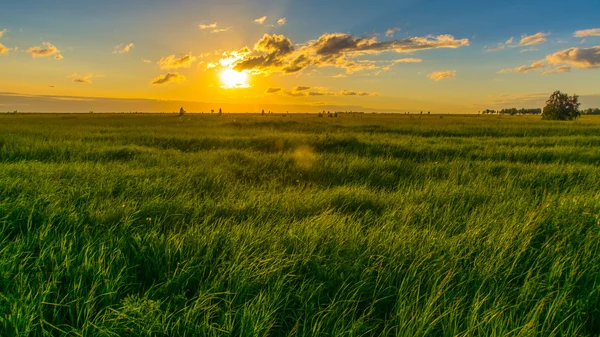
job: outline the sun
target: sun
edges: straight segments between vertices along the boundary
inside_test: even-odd
[[[248,74],[245,72],[239,72],[232,69],[225,69],[220,73],[220,77],[223,84],[222,88],[232,89],[230,88],[246,88],[250,86],[247,83],[248,78]]]

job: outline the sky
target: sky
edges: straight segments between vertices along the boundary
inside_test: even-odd
[[[278,112],[314,112],[323,110],[381,112],[430,111],[434,113],[475,113],[484,109],[541,107],[554,90],[580,95],[583,107],[600,107],[600,0],[576,0],[568,2],[553,0],[458,1],[436,0],[254,0],[250,1],[218,0],[107,0],[101,1],[61,0],[5,0],[0,7],[0,111],[78,112],[97,111],[177,111],[181,105],[188,111],[199,112],[222,109],[231,112],[256,112],[263,109]]]

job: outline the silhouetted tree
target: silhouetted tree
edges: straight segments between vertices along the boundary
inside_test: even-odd
[[[265,114],[264,108],[261,113],[262,115],[266,115]]]
[[[577,95],[571,96],[565,93],[564,94],[559,91],[555,91],[550,97],[547,101],[542,113],[542,119],[547,120],[573,120],[579,117],[581,113],[579,109],[580,104],[578,100],[579,97]]]
[[[220,117],[222,114],[222,110],[220,107],[218,114]]]
[[[182,106],[179,111],[179,116],[181,116],[185,115],[186,112]]]

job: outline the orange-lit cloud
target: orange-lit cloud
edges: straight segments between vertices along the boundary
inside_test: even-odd
[[[505,42],[499,42],[496,46],[492,47],[485,46],[485,50],[488,51],[497,51],[505,49],[507,47],[515,47],[511,44],[513,44],[514,38],[512,37]]]
[[[539,44],[543,43],[547,41],[546,37],[550,35],[550,33],[547,33],[539,32],[533,35],[523,35],[520,41],[519,45],[522,46],[526,46]]]
[[[545,75],[551,75],[564,73],[572,71],[570,66],[561,66],[554,69],[552,69],[548,70],[542,73]]]
[[[215,22],[211,24],[201,24],[200,23],[199,28],[203,30],[206,29],[213,29],[217,28],[217,23]]]
[[[287,23],[287,19],[285,18],[281,18],[276,22],[280,25],[285,25]]]
[[[546,67],[545,60],[540,60],[542,61],[537,61],[533,63],[530,65],[525,65],[514,68],[509,68],[503,69],[497,72],[499,74],[513,72],[522,73],[526,73],[530,71],[540,69]]]
[[[440,81],[447,78],[452,78],[456,76],[456,71],[454,70],[450,71],[444,71],[434,72],[430,73],[427,77],[432,80],[436,81]]]
[[[157,63],[160,67],[160,69],[170,69],[185,68],[189,68],[197,59],[191,52],[179,58],[174,55],[170,55],[166,57],[162,57]]]
[[[586,69],[595,69],[600,68],[600,46],[596,46],[589,48],[571,48],[563,50],[547,56],[546,59],[550,64],[565,64],[573,66],[577,68]]]
[[[0,38],[2,38],[7,31],[7,29],[2,29],[4,30],[0,30]]]
[[[303,86],[296,86],[291,91],[287,91],[281,88],[277,87],[272,87],[268,88],[265,92],[267,94],[275,94],[292,97],[300,97],[323,96],[377,96],[380,94],[367,92],[350,90],[331,91],[327,91],[326,88],[316,88],[312,89],[311,87]]]
[[[166,73],[168,74],[161,75],[153,79],[150,83],[150,84],[157,85],[173,83],[180,83],[185,82],[187,78],[185,76],[181,75],[178,73]]]
[[[91,80],[94,75],[95,74],[89,74],[84,76],[80,76],[75,73],[71,75],[66,78],[70,78],[73,82],[78,83],[84,83],[91,84],[92,82]]]
[[[382,52],[394,52],[398,53],[413,52],[421,50],[443,48],[457,48],[470,45],[468,39],[456,39],[450,35],[417,37],[379,42],[376,37],[363,37],[357,38],[348,34],[336,33],[334,34],[325,34],[316,40],[310,41],[299,49],[295,48],[291,40],[282,35],[264,35],[255,45],[253,50],[246,48],[247,52],[244,57],[233,63],[234,69],[238,71],[248,70],[257,73],[269,74],[279,72],[287,74],[296,73],[311,66],[320,67],[334,67],[346,69],[347,73],[370,69],[379,69],[378,65],[371,61],[355,61],[354,57],[367,54],[378,54]],[[406,62],[413,62],[417,59],[406,59]]]
[[[121,54],[130,52],[134,47],[134,43],[129,43],[125,45],[123,44],[116,45],[114,48],[113,53],[114,54]]]
[[[218,33],[230,31],[232,28],[233,27],[229,27],[225,28],[220,28],[212,30],[211,33]]]
[[[31,54],[33,58],[44,57],[48,57],[54,55],[55,55],[55,59],[59,60],[63,58],[62,54],[60,54],[60,50],[59,50],[53,45],[49,42],[41,42],[44,47],[36,46],[32,47],[26,50],[26,52]]]
[[[147,64],[151,64],[153,62],[150,60],[141,58],[143,59],[141,60],[142,62]]]
[[[393,61],[393,63],[418,63],[422,62],[422,59],[416,58],[401,58],[403,59],[398,59]]]
[[[596,36],[600,36],[600,28],[592,28],[594,29],[579,30],[574,33],[574,36],[577,37],[583,37]]]
[[[12,49],[13,51],[13,48],[9,48],[0,43],[0,55],[4,55],[8,54]]]
[[[267,16],[262,16],[264,17],[261,17],[257,19],[254,20],[254,22],[263,25],[267,18]]]
[[[400,28],[393,27],[388,29],[387,29],[385,33],[385,34],[387,37],[391,37],[393,36],[395,32],[397,32],[401,30]]]

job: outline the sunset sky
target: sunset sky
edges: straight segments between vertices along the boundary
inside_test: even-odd
[[[0,110],[41,111],[172,111],[184,104],[188,111],[206,111],[221,108],[234,112],[258,111],[262,108],[275,111],[312,112],[321,110],[416,111],[422,110],[445,113],[473,113],[486,108],[521,107],[539,107],[553,90],[579,94],[584,107],[600,107],[600,1],[514,0],[498,1],[396,0],[348,1],[298,0],[294,1],[258,0],[249,1],[215,0],[194,1],[118,0],[92,1],[70,0],[9,0],[2,3],[0,13]]]

